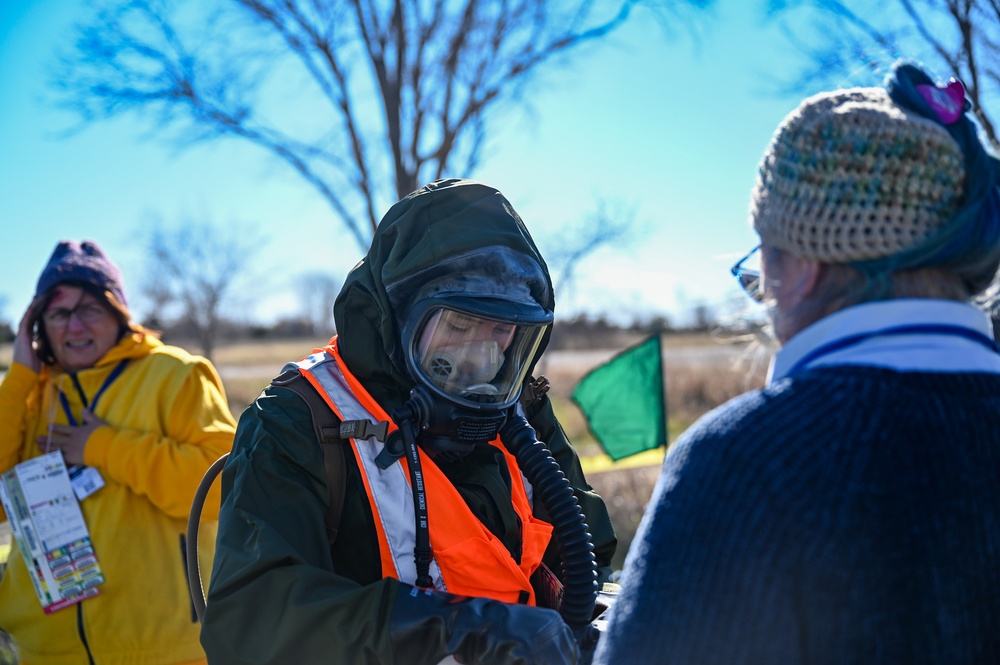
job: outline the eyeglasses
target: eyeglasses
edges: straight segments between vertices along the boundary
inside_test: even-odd
[[[753,259],[759,261],[759,251],[762,246],[758,245],[749,252],[731,267],[731,274],[736,277],[737,281],[748,296],[756,302],[762,302],[763,296],[760,287],[760,270],[756,268],[752,268],[745,265]]]
[[[78,303],[73,309],[59,308],[50,309],[43,313],[42,318],[47,327],[62,328],[67,326],[72,315],[76,314],[79,321],[85,324],[93,324],[104,320],[109,314],[107,308],[96,302]]]

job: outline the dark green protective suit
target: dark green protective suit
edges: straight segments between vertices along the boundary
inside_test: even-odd
[[[323,522],[329,495],[322,454],[306,404],[289,390],[271,386],[241,416],[233,451],[223,471],[223,501],[216,552],[201,640],[212,663],[413,663],[413,659],[395,653],[389,625],[400,582],[382,578],[376,533],[369,503],[353,455],[347,454],[347,488],[337,541],[330,547]],[[552,310],[551,285],[546,266],[517,214],[498,191],[478,183],[451,180],[431,184],[394,205],[379,224],[366,258],[351,271],[334,308],[340,348],[347,367],[388,412],[405,401],[413,384],[400,354],[399,323],[408,292],[421,286],[407,279],[465,252],[488,245],[510,248],[535,259],[549,282],[536,291],[547,295],[542,305]],[[505,543],[519,543],[519,525],[510,501],[510,482],[505,465],[483,445],[461,460],[441,466],[476,515]],[[586,482],[578,459],[545,397],[525,409],[539,439],[547,443],[576,493],[592,535],[600,583],[607,580],[617,541],[604,503]],[[554,541],[544,559],[553,572],[561,570]],[[547,336],[532,362],[543,352]],[[536,515],[547,518],[536,505]]]

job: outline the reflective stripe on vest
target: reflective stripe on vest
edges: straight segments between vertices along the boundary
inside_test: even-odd
[[[413,584],[416,578],[414,555],[415,537],[415,520],[413,500],[406,468],[401,464],[394,464],[382,472],[375,463],[375,459],[384,444],[372,440],[352,440],[352,447],[362,472],[362,478],[375,515],[382,561],[383,574]],[[324,350],[310,355],[298,364],[301,373],[319,390],[341,420],[368,420],[374,422],[380,421],[367,411],[355,397],[333,355]],[[444,590],[444,584],[437,562],[432,560],[430,572],[436,588]],[[390,421],[390,433],[398,428]]]
[[[535,602],[529,578],[540,562],[551,535],[551,526],[533,517],[527,487],[513,457],[500,445],[508,464],[513,488],[511,500],[522,523],[522,559],[520,564],[514,561],[504,545],[476,518],[454,486],[421,450],[421,457],[427,491],[430,532],[434,555],[430,571],[435,588],[459,594],[490,597],[507,602]],[[378,536],[383,575],[413,584],[417,578],[414,558],[415,528],[413,500],[405,457],[382,471],[374,462],[384,444],[372,440],[352,440],[352,446],[372,509]],[[398,429],[385,412],[343,366],[334,340],[330,346],[296,363],[301,373],[319,392],[342,420],[390,421],[389,432]]]

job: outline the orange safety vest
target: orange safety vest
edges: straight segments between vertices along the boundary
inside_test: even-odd
[[[421,449],[420,454],[426,492],[429,536],[433,552],[430,574],[436,589],[456,594],[491,598],[510,603],[526,602],[535,605],[535,595],[529,579],[538,567],[551,537],[553,526],[533,516],[528,485],[514,459],[497,437],[491,444],[504,452],[512,483],[511,501],[522,525],[522,554],[520,563],[516,562],[502,542],[473,514],[460,494],[444,474]],[[407,459],[403,458],[383,471],[374,462],[383,445],[376,441],[351,439],[351,446],[358,464],[375,520],[383,575],[414,585],[416,578],[414,551],[416,527]],[[316,389],[341,420],[388,421],[390,433],[398,427],[350,372],[341,358],[335,336],[330,345],[295,363],[301,373]]]

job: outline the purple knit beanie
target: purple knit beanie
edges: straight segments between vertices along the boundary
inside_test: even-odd
[[[104,253],[95,242],[89,240],[79,241],[59,241],[39,279],[36,288],[36,297],[40,297],[57,284],[73,281],[89,283],[112,292],[122,305],[127,307],[121,271]]]

